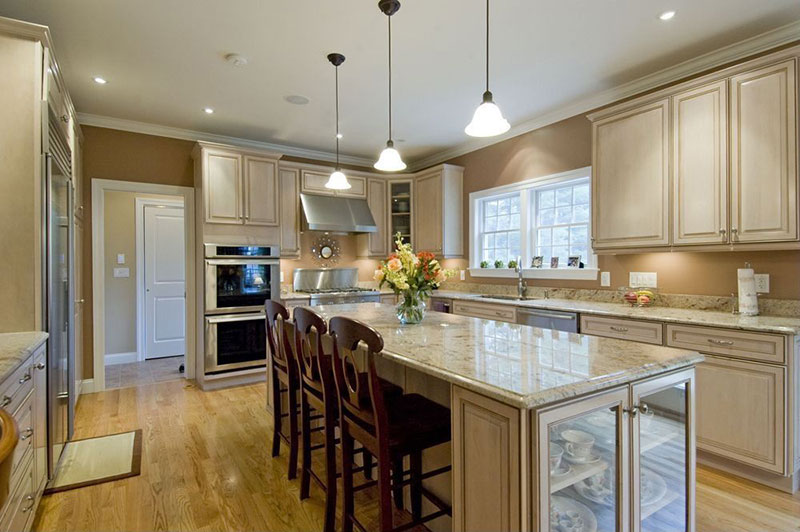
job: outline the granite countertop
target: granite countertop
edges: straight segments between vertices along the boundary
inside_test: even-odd
[[[48,336],[47,332],[37,331],[32,332],[0,333],[0,382],[4,380],[14,371],[47,340]]]
[[[478,294],[456,291],[438,290],[434,292],[433,297],[472,300],[478,299],[483,302],[503,304],[522,307],[562,311],[569,311],[581,313],[694,325],[712,326],[750,331],[800,335],[800,319],[787,317],[759,316],[742,316],[726,312],[653,306],[641,308],[623,304],[569,299],[535,299],[519,301],[498,298],[482,297]]]
[[[307,293],[303,293],[291,291],[281,293],[280,299],[284,301],[297,300],[309,300],[311,296]]]
[[[704,357],[696,352],[538,328],[436,312],[429,312],[421,324],[401,326],[392,306],[375,303],[357,304],[321,306],[314,308],[327,319],[334,316],[346,316],[368,323],[382,334],[385,344],[382,355],[398,363],[520,408],[531,408],[557,402],[591,392],[605,389],[701,362]]]

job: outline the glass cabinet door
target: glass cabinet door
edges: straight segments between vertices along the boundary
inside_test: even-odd
[[[632,513],[635,531],[694,531],[694,475],[695,465],[693,419],[693,402],[694,370],[690,370],[633,385],[632,496]]]
[[[390,199],[390,224],[392,244],[391,249],[395,248],[394,244],[396,234],[400,233],[404,243],[411,243],[412,235],[412,185],[410,181],[394,181],[389,183]]]
[[[540,489],[538,496],[539,531],[594,532],[628,531],[630,522],[629,503],[629,419],[627,413],[629,402],[629,387],[625,387],[565,405],[538,414],[538,477]]]

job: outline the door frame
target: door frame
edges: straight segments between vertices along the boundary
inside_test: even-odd
[[[145,286],[144,237],[144,211],[147,206],[165,206],[184,209],[184,225],[186,225],[186,211],[184,202],[172,199],[159,199],[147,197],[135,197],[135,241],[136,263],[136,349],[137,361],[145,361],[145,337],[146,323]],[[184,260],[191,260],[189,256]]]
[[[105,390],[105,279],[104,258],[105,254],[104,229],[104,191],[122,191],[147,194],[182,196],[184,203],[184,219],[186,264],[186,286],[191,287],[195,284],[195,217],[194,188],[188,187],[92,178],[91,182],[92,226],[91,240],[92,248],[92,294],[93,336],[93,376],[91,380],[84,380],[83,387],[85,392],[96,392]],[[196,296],[194,290],[187,290],[186,305],[186,349],[185,378],[195,379],[196,344],[195,325]]]

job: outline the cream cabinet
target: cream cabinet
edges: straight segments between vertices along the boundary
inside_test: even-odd
[[[367,178],[361,176],[353,175],[352,172],[344,171],[352,188],[345,190],[332,190],[325,187],[333,168],[328,169],[301,169],[301,192],[322,195],[333,195],[346,197],[367,198]]]
[[[445,164],[416,174],[414,182],[414,246],[417,251],[428,251],[445,258],[457,258],[463,256],[463,167]]]
[[[611,114],[593,122],[592,232],[593,249],[667,246],[669,241],[669,99],[660,100]]]
[[[731,89],[731,241],[736,242],[752,242],[797,240],[798,234],[797,104],[796,60],[792,59],[731,77]]]
[[[480,301],[454,301],[452,313],[459,315],[512,323],[516,323],[516,307],[511,305],[497,304],[490,304]]]
[[[193,155],[201,162],[204,219],[206,223],[264,226],[279,226],[279,221],[277,155],[268,157],[204,143],[199,143]]]
[[[282,258],[300,258],[300,228],[301,227],[299,197],[300,192],[299,181],[299,170],[295,168],[285,168],[281,166],[279,170],[280,220],[280,241]]]
[[[728,239],[728,166],[727,117],[727,82],[723,80],[676,94],[672,99],[673,135],[673,245],[725,243]]]
[[[359,257],[385,259],[389,253],[390,245],[390,236],[388,232],[388,184],[385,179],[369,178],[367,182],[367,202],[374,219],[377,228],[377,232],[357,235]]]

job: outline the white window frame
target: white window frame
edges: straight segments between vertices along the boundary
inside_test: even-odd
[[[480,269],[481,255],[481,230],[483,200],[515,193],[520,193],[520,240],[522,260],[523,265],[530,265],[535,249],[533,240],[531,237],[534,194],[536,188],[553,186],[560,183],[581,178],[588,178],[591,184],[591,166],[565,172],[536,178],[470,193],[469,198],[469,240],[470,244],[469,271],[471,276],[487,278],[512,278],[518,275],[512,268],[497,269],[492,267]],[[551,279],[596,280],[598,276],[597,257],[593,252],[585,259],[585,268],[569,268],[562,266],[554,270],[547,265],[541,269],[526,267],[521,270],[525,279]],[[589,235],[592,235],[592,217],[590,212],[588,224]],[[591,237],[588,243],[591,250]]]

